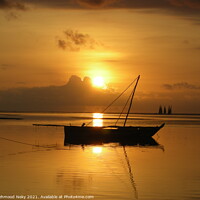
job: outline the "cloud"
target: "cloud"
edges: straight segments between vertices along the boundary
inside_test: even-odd
[[[5,17],[8,21],[13,20],[19,19],[19,14],[15,12],[8,12],[5,16]]]
[[[61,49],[65,50],[67,46],[66,41],[64,40],[58,39],[58,45]]]
[[[0,69],[2,70],[6,70],[12,67],[11,65],[5,64],[0,64]]]
[[[106,59],[101,61],[109,63],[114,63],[121,62],[121,60],[115,59]]]
[[[180,90],[184,89],[195,90],[200,90],[200,86],[195,86],[197,85],[190,84],[186,82],[179,82],[181,83],[169,84],[164,84],[163,87],[168,90]]]
[[[65,85],[57,86],[42,87],[24,88],[18,88],[0,91],[0,110],[9,111],[59,111],[63,112],[68,111],[79,111],[79,112],[87,110],[88,111],[92,111],[92,109],[99,107],[101,108],[99,111],[103,111],[102,105],[104,109],[106,105],[107,105],[116,97],[114,93],[107,90],[98,89],[93,87],[92,86],[90,78],[86,77],[82,80],[80,77],[73,75]]]
[[[200,9],[200,1],[198,0],[170,0],[170,3],[173,5],[180,7],[187,7],[196,9]]]
[[[80,5],[85,6],[91,8],[96,8],[103,7],[111,5],[115,3],[117,3],[121,0],[77,0],[77,1]]]
[[[116,92],[108,90],[97,89],[92,86],[90,78],[86,77],[82,79],[74,74],[65,85],[56,86],[25,88],[18,88],[0,91],[0,111],[19,111],[48,112],[102,112],[119,94]],[[172,105],[174,112],[178,112],[199,113],[199,107],[200,95],[199,91],[200,87],[186,83],[177,83],[172,85],[168,84],[165,87],[171,91],[172,89],[189,88],[189,91],[171,92],[162,91],[162,93],[156,92],[150,93],[146,93],[138,91],[134,100],[132,112],[156,112],[161,104],[166,105]],[[127,96],[123,96],[108,111],[109,112],[120,112],[126,101]]]
[[[157,8],[182,7],[198,9],[200,8],[200,4],[199,0],[70,0],[72,1],[64,0],[35,0],[21,0],[20,2],[28,3],[34,5],[45,7],[64,8],[99,8],[105,7],[114,8]],[[8,1],[4,0],[0,0],[3,2]],[[19,2],[19,1],[20,0],[15,0],[15,2]]]
[[[147,8],[153,8],[171,9],[175,8],[179,9],[184,8],[188,8],[197,10],[200,9],[200,1],[198,0],[69,0],[71,1],[65,0],[12,0],[0,0],[0,8],[13,8],[22,9],[22,11],[25,7],[25,4],[27,4],[40,7],[59,8],[66,9],[74,9],[74,8],[78,9],[85,8],[83,9],[98,8],[122,8],[135,9],[142,8],[140,9]]]
[[[144,12],[161,13],[175,16],[180,16],[185,19],[190,20],[194,20],[195,24],[199,25],[200,21],[199,19],[200,15],[200,0],[55,0],[0,0],[0,9],[10,9],[25,10],[28,8],[36,8],[36,7],[40,8],[61,9],[99,9],[99,10],[106,9],[116,9],[143,10]]]
[[[69,29],[68,28],[65,32],[64,30],[64,39],[59,39],[57,40],[58,46],[59,47],[64,50],[73,51],[78,51],[82,49],[95,49],[100,46],[103,45],[92,38],[87,34],[80,33],[80,32]]]
[[[25,10],[27,9],[25,5],[25,1],[15,0],[0,0],[0,9],[14,9],[21,10]]]
[[[195,47],[194,49],[199,51],[200,50],[200,46]]]

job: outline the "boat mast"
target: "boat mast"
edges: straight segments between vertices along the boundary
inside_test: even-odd
[[[125,121],[124,122],[124,126],[125,126],[127,121],[130,110],[132,106],[132,103],[133,99],[136,89],[138,82],[140,78],[140,74],[137,79],[136,83],[133,90],[131,98],[130,103],[127,114],[126,115]]]

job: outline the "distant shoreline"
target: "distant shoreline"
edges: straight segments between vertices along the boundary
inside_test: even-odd
[[[0,117],[0,120],[22,120],[24,118],[16,118],[4,117]]]
[[[33,111],[0,111],[0,114],[6,114],[4,113],[8,114],[17,113],[15,114],[20,113],[24,114],[26,113],[30,113],[37,114],[35,113],[42,114],[63,114],[67,113],[65,114],[76,113],[95,113],[95,112],[68,112],[52,111],[41,112]],[[134,112],[136,113],[132,112],[129,114],[135,114],[152,115],[164,116],[177,115],[200,115],[200,113],[178,113],[166,114],[150,113]],[[17,120],[22,119],[24,118],[11,117],[13,118],[7,117],[0,117],[0,119],[14,119],[12,120],[16,119]],[[114,112],[107,112],[104,114],[118,114],[120,113]],[[99,112],[96,112],[96,114],[97,113]]]

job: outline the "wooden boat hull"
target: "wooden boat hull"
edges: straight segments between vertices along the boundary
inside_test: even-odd
[[[67,140],[68,142],[69,144],[70,142],[71,141],[77,141],[79,144],[79,141],[83,141],[84,143],[88,141],[92,143],[101,143],[116,142],[120,142],[144,140],[149,139],[161,129],[165,124],[160,125],[162,126],[148,127],[135,127],[131,126],[123,127],[118,126],[98,127],[92,127],[84,126],[86,127],[76,126],[64,126],[65,140],[65,144]]]

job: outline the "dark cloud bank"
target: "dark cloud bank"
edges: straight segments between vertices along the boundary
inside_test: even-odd
[[[153,13],[162,13],[174,16],[178,16],[191,21],[197,25],[200,25],[200,0],[0,0],[0,9],[9,11],[7,16],[5,17],[9,20],[14,19],[18,19],[18,16],[15,11],[17,10],[24,11],[32,10],[35,8],[39,8],[62,9],[83,9],[87,10],[92,9],[92,10],[113,9],[123,9],[136,10],[140,10]],[[61,46],[65,46],[64,42],[60,40]]]
[[[85,77],[82,81],[78,76],[72,76],[66,85],[60,86],[39,87],[31,88],[21,88],[11,89],[3,91],[0,91],[0,111],[24,111],[47,112],[51,111],[70,112],[97,111],[102,111],[103,106],[107,105],[117,96],[113,92],[105,90],[98,89],[93,87],[92,86],[90,78]]]
[[[90,78],[85,77],[82,81],[80,77],[74,75],[69,80],[67,84],[60,86],[39,87],[29,88],[18,88],[0,91],[0,111],[10,111],[43,112],[101,112],[120,94],[111,90],[104,90],[95,88],[92,86]],[[134,100],[132,112],[152,112],[156,113],[158,111],[159,105],[173,105],[173,112],[192,113],[199,113],[198,107],[200,98],[200,87],[187,83],[176,83],[174,84],[166,84],[162,86],[169,91],[166,93],[150,93],[146,95],[141,91],[137,91]],[[128,96],[124,96],[107,111],[110,112],[120,112],[126,101]],[[183,91],[187,90],[187,92]]]
[[[191,12],[196,10],[197,11],[197,13],[200,8],[200,1],[198,0],[0,0],[0,8],[3,9],[14,9],[25,10],[27,7],[32,6],[51,8],[73,9],[96,9],[101,8],[99,9],[106,8],[119,8],[140,9],[144,9],[148,8],[157,9],[178,10],[184,12],[189,11]]]
[[[26,10],[26,5],[25,1],[15,0],[0,0],[0,9],[13,9],[22,10]]]
[[[188,82],[182,82],[178,83],[170,84],[165,84],[162,86],[166,89],[171,90],[181,90],[185,89],[190,90],[200,90],[200,86],[195,85],[187,83]]]

